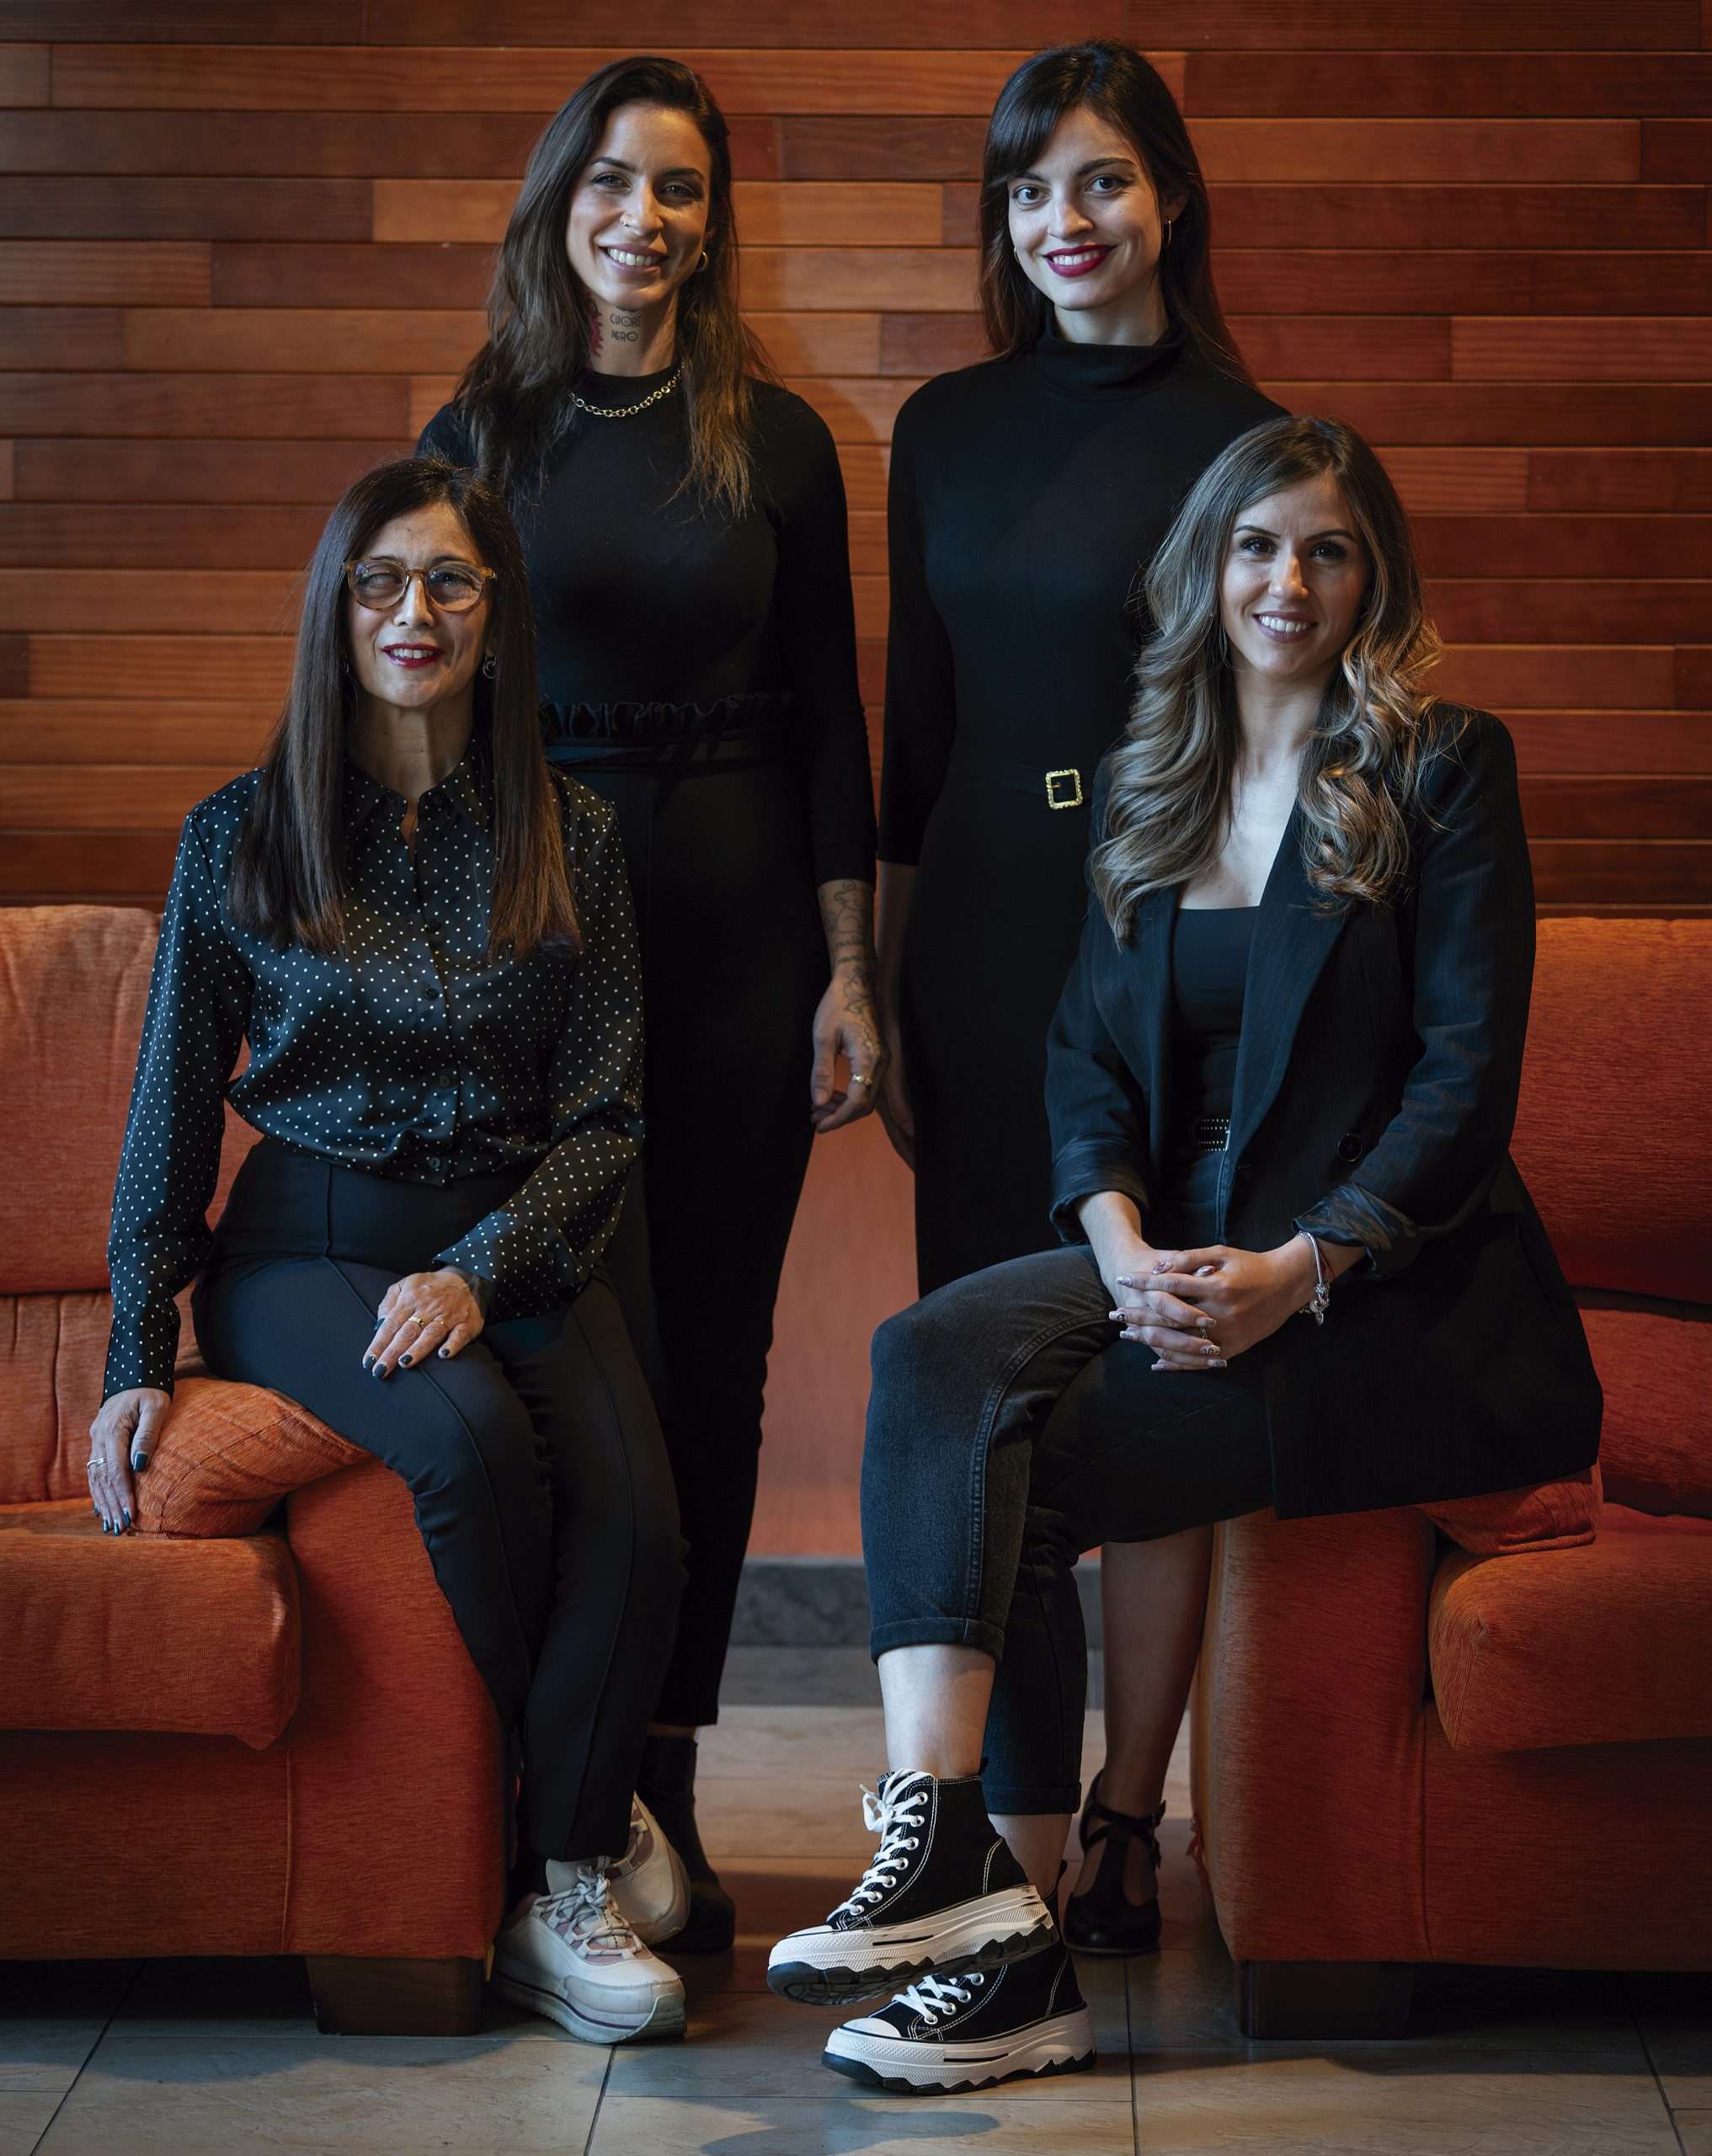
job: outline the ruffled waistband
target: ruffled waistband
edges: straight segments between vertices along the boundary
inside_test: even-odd
[[[701,704],[645,701],[594,704],[542,703],[541,715],[544,739],[549,746],[557,742],[645,745],[689,741],[733,734],[770,734],[785,728],[792,718],[796,699],[792,691],[740,693]]]

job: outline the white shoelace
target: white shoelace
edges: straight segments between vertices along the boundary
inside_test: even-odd
[[[880,1847],[855,1891],[831,1915],[861,1915],[893,1890],[907,1864],[908,1854],[920,1846],[919,1834],[906,1830],[920,1828],[925,1823],[920,1807],[926,1802],[931,1785],[925,1776],[906,1790],[893,1792],[887,1782],[882,1782],[882,1794],[861,1786],[864,1821],[868,1831],[881,1835]]]
[[[605,1866],[580,1866],[571,1886],[537,1897],[534,1912],[572,1946],[586,1950],[604,1949],[621,1955],[640,1954],[641,1943],[616,1902],[611,1899]]]
[[[976,1970],[948,1980],[929,1974],[897,1995],[894,2004],[900,2002],[931,2025],[936,2023],[941,2014],[949,2018],[970,2000],[973,1988],[984,1984],[984,1973]]]

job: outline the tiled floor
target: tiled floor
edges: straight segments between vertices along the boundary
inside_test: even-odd
[[[1176,2156],[1237,2150],[1292,2156],[1712,2156],[1712,1981],[1442,1970],[1423,1977],[1411,2041],[1395,2044],[1247,2046],[1236,2033],[1227,1961],[1187,1858],[1187,1791],[1178,1777],[1168,1792],[1165,1950],[1156,1958],[1083,1968],[1102,2053],[1096,2072],[971,2097],[904,2100],[861,2095],[818,2064],[829,2014],[780,2004],[764,1988],[765,1956],[774,1936],[842,1896],[869,1851],[856,1790],[881,1765],[878,1716],[862,1708],[735,1707],[704,1748],[702,1816],[744,1919],[735,1955],[683,1964],[691,1988],[688,2041],[603,2052],[497,2004],[481,2036],[461,2041],[329,2039],[315,2034],[299,1967],[292,1962],[0,1966],[0,2156],[158,2156],[273,2149],[353,2156],[931,2156],[957,2149],[1002,2156]],[[1089,1772],[1098,1759],[1098,1726],[1091,1722]]]

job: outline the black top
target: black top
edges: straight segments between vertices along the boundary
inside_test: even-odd
[[[347,949],[328,958],[296,946],[282,951],[233,925],[225,903],[232,855],[260,775],[245,773],[193,808],[184,824],[162,925],[115,1193],[109,1256],[115,1309],[104,1396],[138,1385],[171,1389],[179,1325],[173,1298],[207,1261],[226,1101],[259,1131],[346,1166],[427,1184],[514,1168],[525,1177],[515,1197],[446,1251],[423,1254],[422,1265],[456,1265],[493,1283],[493,1314],[509,1316],[565,1299],[584,1284],[616,1223],[624,1180],[641,1141],[641,1011],[632,901],[612,809],[562,773],[553,775],[584,947],[581,957],[542,947],[524,963],[486,958],[494,862],[489,779],[477,747],[437,787],[421,796],[413,857],[400,833],[405,803],[348,762],[344,797],[348,853]],[[246,1037],[250,1059],[239,1078],[230,1077]]]
[[[1246,971],[1257,908],[1179,908],[1174,915],[1171,953],[1174,1017],[1178,1037],[1174,1073],[1181,1120],[1229,1115],[1242,1020]]]
[[[533,481],[519,487],[511,503],[528,563],[537,628],[541,696],[570,731],[659,730],[649,707],[707,706],[735,697],[787,695],[803,766],[815,881],[874,877],[872,787],[865,718],[858,687],[845,493],[836,451],[828,427],[804,401],[782,387],[753,382],[756,506],[740,519],[679,492],[688,467],[687,405],[683,383],[633,417],[579,416]],[[639,403],[670,380],[670,370],[635,378],[585,374],[577,388],[588,402],[616,408]],[[456,406],[446,405],[424,429],[418,448],[469,464],[472,446]]]
[[[1079,770],[1090,794],[1095,767],[1123,726],[1137,644],[1140,581],[1186,491],[1234,436],[1282,410],[1256,390],[1215,371],[1187,353],[1174,335],[1151,347],[1077,345],[1049,330],[1032,350],[934,378],[905,402],[893,430],[889,507],[891,611],[879,852],[887,861],[915,863],[955,744],[979,758]],[[1085,815],[1049,819],[1085,840]]]
[[[1579,1472],[1597,1452],[1601,1397],[1576,1312],[1544,1231],[1507,1151],[1518,1097],[1534,947],[1533,894],[1512,741],[1491,715],[1441,708],[1433,715],[1419,799],[1409,815],[1411,876],[1392,906],[1325,906],[1307,881],[1300,808],[1293,812],[1256,910],[1227,1150],[1219,1158],[1216,1240],[1248,1250],[1271,1249],[1304,1228],[1369,1254],[1339,1280],[1324,1329],[1296,1316],[1259,1345],[1280,1514],[1367,1509],[1509,1489]],[[1067,1241],[1084,1241],[1075,1209],[1092,1191],[1120,1190],[1145,1213],[1172,1156],[1170,950],[1177,892],[1162,888],[1144,899],[1122,943],[1095,905],[1052,1027],[1047,1100],[1054,1145],[1054,1214]]]

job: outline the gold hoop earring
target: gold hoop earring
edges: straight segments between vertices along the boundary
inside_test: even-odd
[[[1175,219],[1167,219],[1165,222],[1165,232],[1164,245],[1161,251],[1167,251],[1171,246]]]
[[[691,273],[692,276],[701,274],[708,268],[709,256],[707,251],[704,249],[701,253],[698,264],[696,270]]]
[[[485,656],[482,664],[481,671],[484,678],[491,681],[496,677],[499,668],[499,664],[496,653],[489,652]]]

